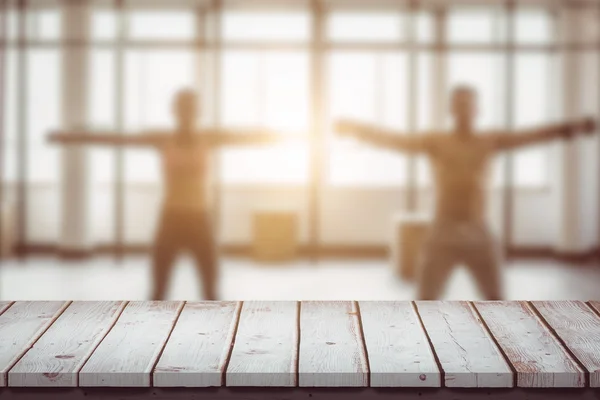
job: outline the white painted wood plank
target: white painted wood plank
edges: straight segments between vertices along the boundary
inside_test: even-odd
[[[233,342],[239,313],[241,306],[241,302],[197,302],[186,304],[183,309],[169,340],[154,371],[154,387],[204,387],[221,386],[227,362]]]
[[[600,387],[600,319],[596,313],[584,303],[579,301],[536,301],[532,303],[554,332],[563,342],[571,352],[588,371],[590,374],[590,387]]]
[[[7,386],[6,377],[7,373],[10,369],[37,340],[69,304],[68,302],[56,301],[40,302],[24,301],[22,302],[16,302],[0,316],[0,386]]]
[[[309,301],[301,303],[300,326],[299,371],[299,387],[363,387],[368,386],[368,364],[361,333],[356,303],[348,301],[324,302]]]
[[[226,386],[289,387],[297,386],[298,341],[298,303],[293,301],[277,302],[244,302],[239,322],[234,346],[229,363],[226,375]]]
[[[369,363],[371,387],[441,387],[441,375],[427,337],[411,302],[369,302],[359,302],[360,315]]]
[[[183,306],[184,302],[165,301],[167,302],[132,302],[128,304],[115,325],[91,356],[79,373],[79,386],[128,387],[150,387],[151,372],[173,328],[175,322]]]
[[[420,301],[416,303],[423,323],[445,375],[444,383],[446,387],[465,388],[485,388],[512,387],[514,382],[512,371],[470,304],[466,302],[438,302]]]
[[[94,302],[73,302],[25,355],[8,373],[8,385],[15,387],[78,387],[78,372],[89,357],[114,324],[124,307],[126,302],[110,301],[104,302],[96,301]]]
[[[534,388],[583,387],[585,384],[585,373],[571,358],[558,341],[543,324],[527,303],[517,302],[476,302],[476,306],[493,335],[517,373],[517,387]]]

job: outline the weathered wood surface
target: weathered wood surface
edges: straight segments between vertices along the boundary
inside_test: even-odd
[[[359,387],[368,386],[368,376],[367,359],[362,338],[356,303],[349,301],[325,302],[309,301],[301,303],[300,326],[300,336],[299,385],[303,387]]]
[[[445,386],[449,387],[470,388],[488,388],[513,387],[513,373],[492,338],[488,333],[469,303],[465,302],[417,302],[417,308],[445,375]]]
[[[427,337],[416,312],[414,306],[411,302],[359,302],[360,314],[369,363],[370,373],[370,387],[441,387],[441,375]]]
[[[526,302],[477,302],[476,306],[500,346],[517,373],[517,383],[518,387],[539,388],[550,388],[581,387],[585,386],[585,373],[570,356]]]
[[[10,371],[8,376],[9,386],[31,387],[42,386],[78,386],[78,374],[83,365],[116,321],[125,306],[125,302],[74,302],[69,306],[46,332],[14,367]]]
[[[594,387],[600,387],[600,317],[589,307],[585,303],[577,301],[543,302],[535,301],[533,305],[564,344],[589,372],[589,386]]]
[[[154,387],[204,387],[221,386],[234,337],[241,303],[237,302],[199,302],[186,304],[182,311],[175,328],[154,371]]]
[[[367,302],[338,301],[278,302],[248,302],[0,302],[0,375],[0,383],[11,388],[0,389],[0,400],[6,400],[6,394],[23,393],[38,387],[38,392],[68,394],[78,385],[89,394],[112,387],[113,393],[124,393],[125,387],[137,390],[156,390],[164,394],[194,393],[191,398],[213,392],[232,399],[252,393],[267,393],[269,387],[280,390],[280,398],[295,398],[296,394],[327,389],[350,395],[369,385],[384,393],[391,387],[399,393],[445,393],[455,400],[480,387],[488,393],[522,393],[519,388],[550,393],[569,390],[584,396],[586,383],[593,388],[600,387],[600,302],[562,302]],[[217,389],[231,385],[231,391]],[[188,386],[197,392],[185,391]]]
[[[292,387],[297,385],[298,344],[298,302],[245,302],[241,313],[234,346],[229,363],[226,376],[226,386]]]
[[[22,302],[16,302],[0,315],[0,386],[7,386],[7,373],[14,365],[33,345],[37,340],[68,305],[68,302],[53,301],[45,302],[37,302],[26,301]]]
[[[151,373],[166,342],[173,328],[175,322],[183,306],[183,302],[130,302],[115,325],[86,363],[79,374],[79,386],[129,387],[140,387],[151,386]]]

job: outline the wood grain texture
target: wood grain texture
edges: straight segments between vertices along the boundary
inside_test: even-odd
[[[8,373],[8,385],[15,387],[42,387],[46,386],[67,387],[76,387],[78,383],[78,374],[83,365],[116,321],[125,306],[124,302],[106,301],[108,302],[73,302],[25,355]]]
[[[589,304],[590,307],[598,313],[600,314],[600,301],[590,301]]]
[[[0,315],[6,311],[13,303],[14,302],[6,301],[0,301]]]
[[[234,346],[229,363],[226,375],[226,386],[281,387],[293,387],[297,385],[298,341],[298,303],[293,301],[279,302],[262,302],[254,301],[244,303],[240,317]]]
[[[233,342],[238,318],[241,307],[241,302],[197,302],[185,304],[174,329],[154,371],[154,387],[208,387],[221,386],[231,348]]]
[[[521,302],[477,302],[475,305],[510,362],[517,373],[517,387],[542,388],[581,387],[585,386],[585,374],[574,361],[533,311],[527,303]]]
[[[130,387],[150,387],[152,370],[173,328],[175,322],[184,304],[183,302],[167,301],[165,302],[132,302],[128,304],[115,325],[94,352],[79,373],[79,386]]]
[[[359,302],[360,315],[369,363],[370,387],[441,387],[441,375],[427,337],[411,302],[368,302]]]
[[[445,375],[444,382],[445,387],[462,388],[490,388],[513,387],[513,373],[495,343],[488,333],[469,303],[465,302],[438,302],[418,301],[417,308]]]
[[[7,373],[18,360],[23,356],[69,304],[68,302],[57,301],[39,302],[24,301],[22,302],[16,302],[0,316],[0,387],[7,385]]]
[[[321,302],[309,301],[301,303],[300,324],[299,373],[299,385],[303,387],[361,387],[368,386],[368,363],[362,338],[357,306],[355,302],[345,301]]]
[[[536,301],[532,303],[534,307],[546,321],[550,327],[572,353],[587,370],[590,373],[589,378],[589,385],[592,387],[600,387],[600,317],[589,307],[585,303],[578,301]]]

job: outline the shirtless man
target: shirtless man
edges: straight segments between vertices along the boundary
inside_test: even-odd
[[[112,133],[92,133],[88,132],[56,133],[50,135],[50,140],[67,144],[83,144],[117,146],[142,146],[156,149],[161,157],[165,192],[160,220],[153,248],[153,286],[152,299],[159,300],[164,299],[172,266],[180,250],[189,250],[194,257],[202,279],[204,297],[208,300],[217,300],[217,264],[212,219],[206,194],[210,156],[216,148],[232,145],[252,145],[272,143],[282,139],[284,135],[258,130],[247,131],[205,130],[198,132],[196,125],[198,118],[198,98],[192,90],[181,90],[175,97],[173,108],[176,123],[175,132],[148,132],[138,135],[120,135]]]
[[[589,119],[531,129],[508,135],[503,132],[489,132],[478,134],[474,131],[474,123],[477,111],[477,95],[474,89],[462,85],[452,92],[451,107],[454,124],[451,134],[437,133],[409,136],[360,123],[342,120],[335,125],[339,134],[361,140],[376,146],[412,154],[423,154],[428,157],[432,170],[436,192],[436,204],[433,222],[422,249],[420,258],[418,300],[435,300],[439,298],[446,282],[456,263],[463,263],[469,268],[485,298],[489,300],[502,299],[499,248],[485,220],[486,200],[486,186],[489,181],[488,172],[491,160],[498,153],[561,138],[568,138],[579,132],[591,133],[595,131],[595,122]]]

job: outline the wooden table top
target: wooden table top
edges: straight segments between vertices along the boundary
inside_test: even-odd
[[[263,301],[241,302],[119,302],[38,302],[0,302],[0,386],[21,387],[195,387],[228,386],[289,387],[343,387],[556,388],[600,387],[600,302],[365,302],[341,301],[271,302]]]

